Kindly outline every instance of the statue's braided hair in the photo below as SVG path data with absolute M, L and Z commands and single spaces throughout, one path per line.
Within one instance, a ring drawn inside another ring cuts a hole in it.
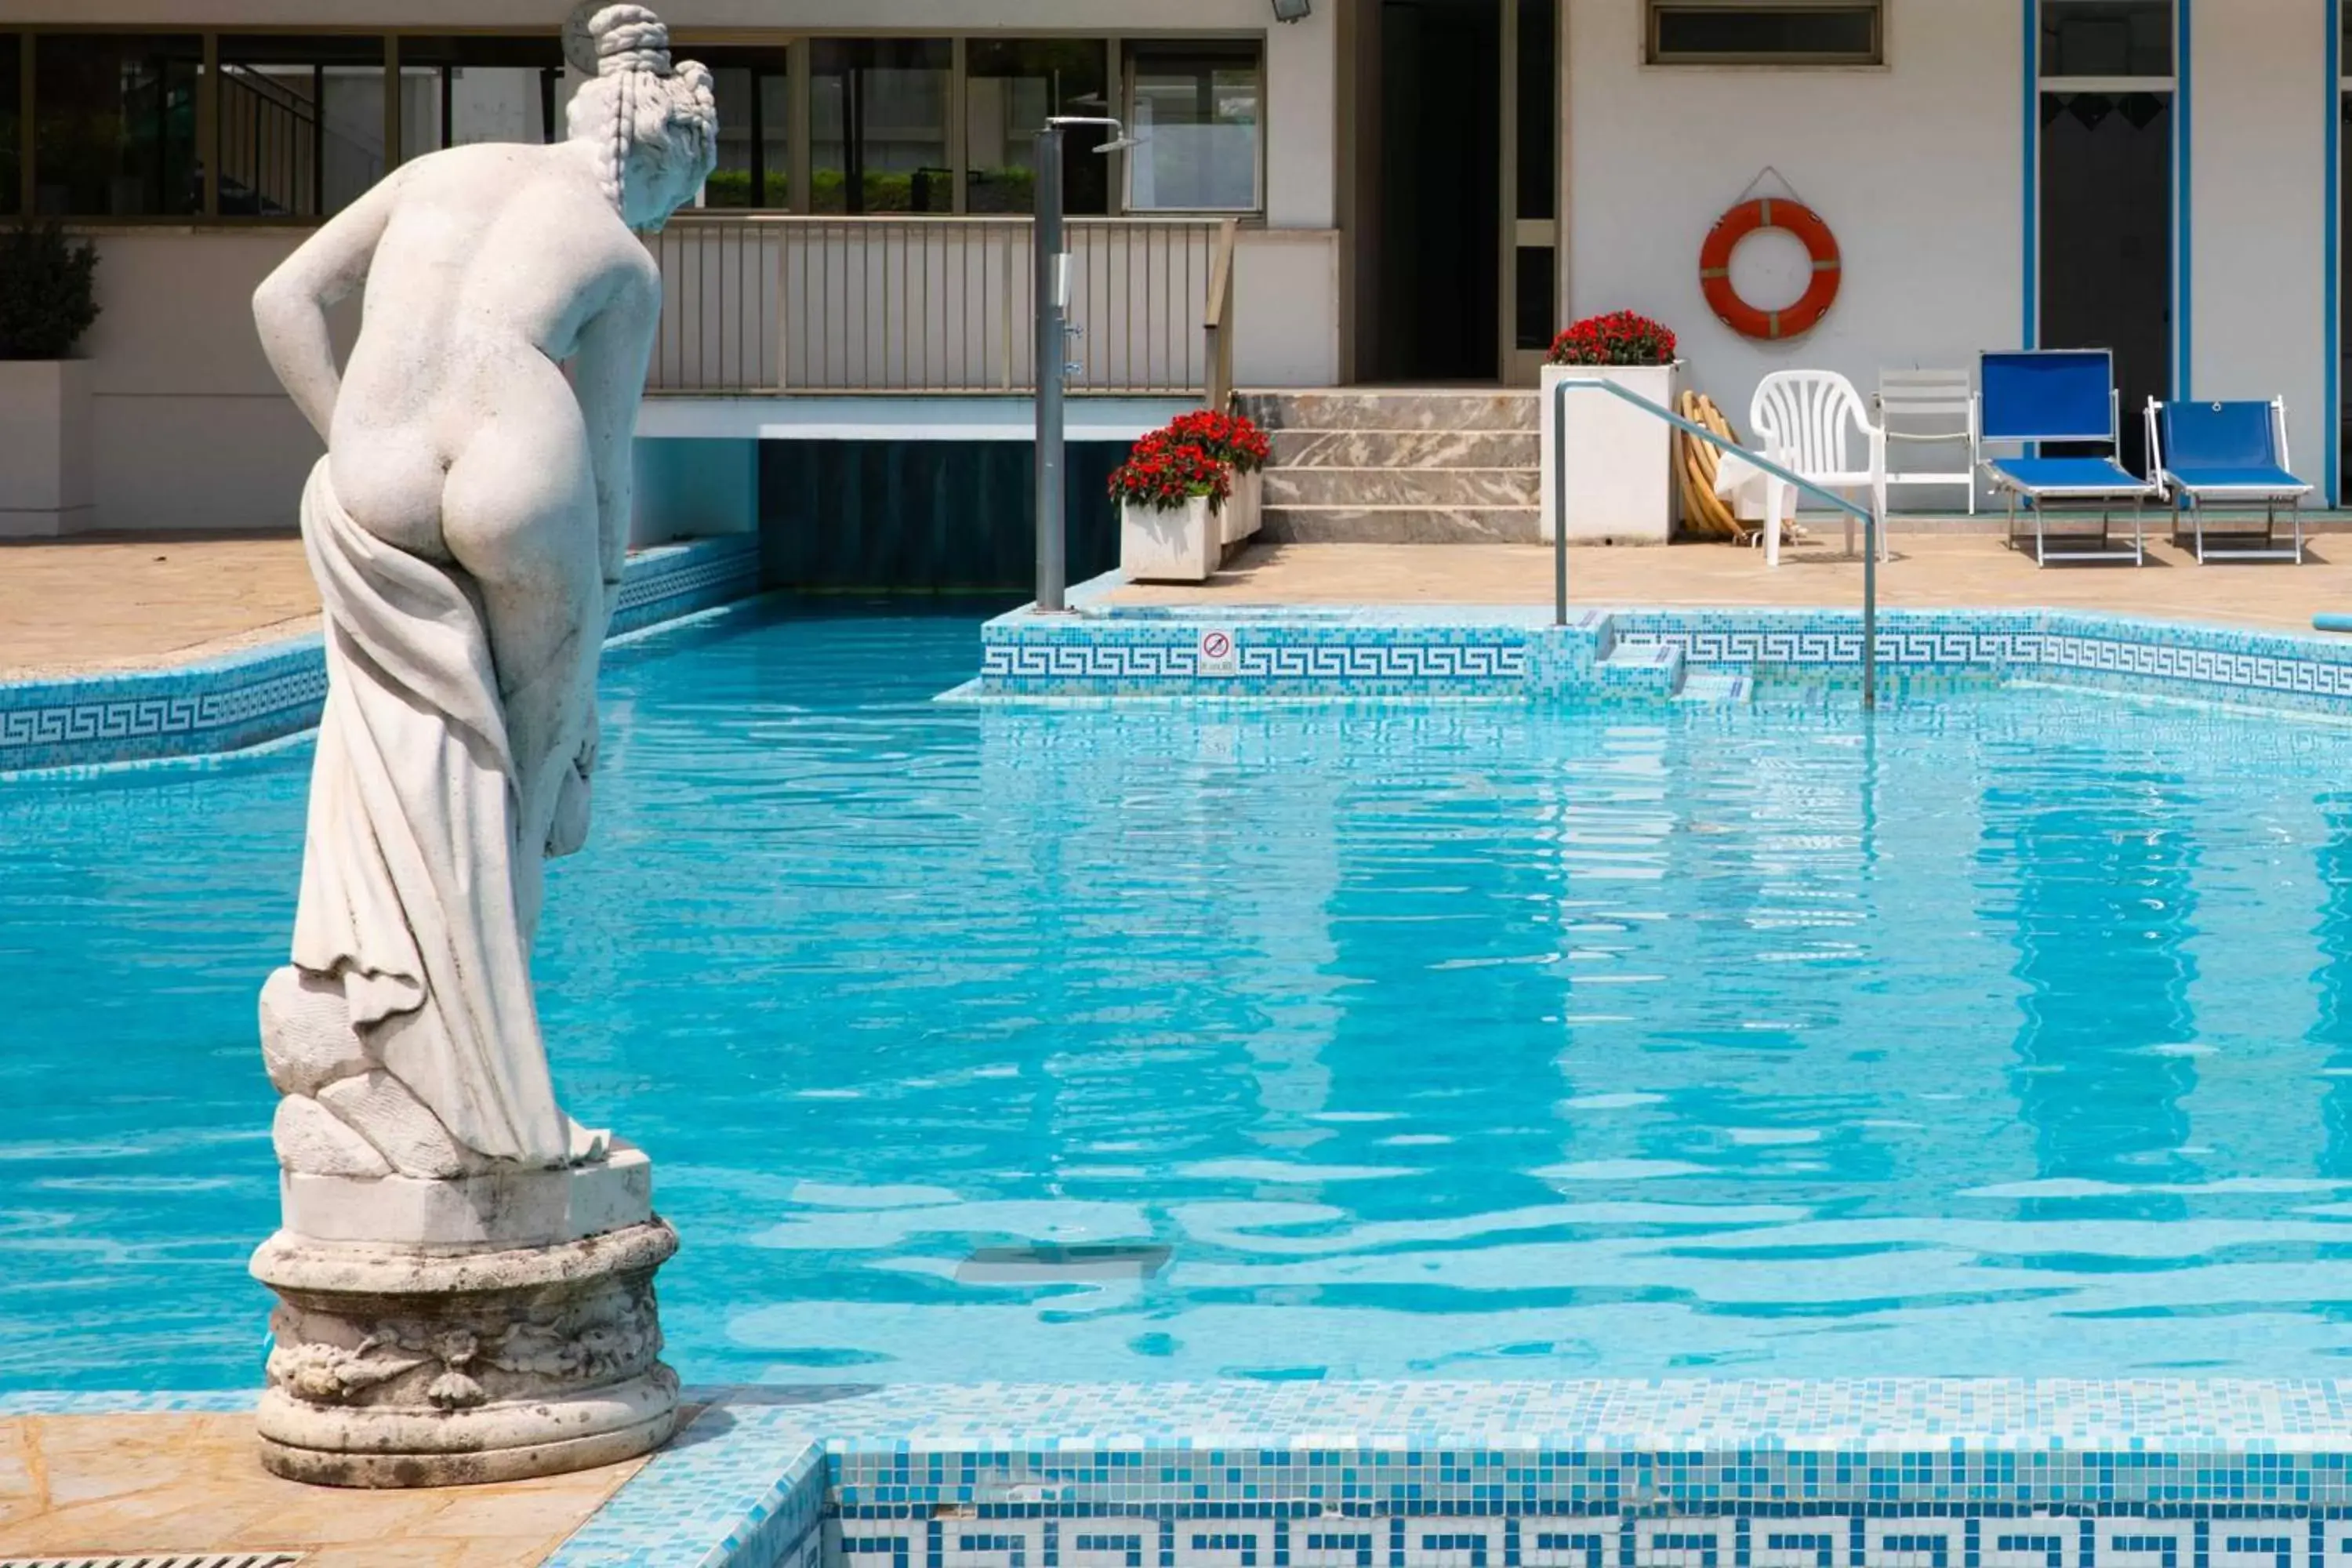
M 618 209 L 623 205 L 628 156 L 635 146 L 651 146 L 663 159 L 691 158 L 706 175 L 716 161 L 717 111 L 711 74 L 697 61 L 671 62 L 667 27 L 650 9 L 636 4 L 599 4 L 593 0 L 575 10 L 565 29 L 565 52 L 574 68 L 595 78 L 574 95 L 567 113 L 571 136 L 600 141 L 605 153 L 601 184 Z

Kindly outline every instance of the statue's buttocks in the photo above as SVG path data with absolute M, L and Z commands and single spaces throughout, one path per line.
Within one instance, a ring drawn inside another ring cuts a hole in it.
M 489 144 L 451 150 L 401 172 L 394 209 L 373 247 L 362 334 L 344 375 L 328 438 L 337 493 L 360 526 L 406 550 L 494 571 L 503 560 L 500 511 L 543 515 L 579 504 L 574 483 L 593 484 L 590 439 L 582 405 L 558 366 L 582 351 L 583 330 L 612 310 L 644 318 L 657 306 L 659 277 L 644 247 L 617 222 L 583 147 L 571 143 L 550 147 Z M 560 468 L 552 496 L 486 497 L 461 518 L 458 540 L 443 538 L 443 479 L 456 479 L 478 454 L 477 469 L 516 459 Z M 550 236 L 579 237 L 561 247 Z

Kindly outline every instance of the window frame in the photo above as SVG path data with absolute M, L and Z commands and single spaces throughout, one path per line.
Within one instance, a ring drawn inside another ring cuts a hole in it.
M 18 37 L 20 144 L 18 149 L 20 195 L 16 215 L 9 221 L 56 221 L 72 227 L 184 227 L 210 222 L 216 202 L 216 159 L 210 155 L 214 138 L 215 73 L 218 68 L 212 31 L 162 24 L 14 26 L 2 29 Z M 198 207 L 194 212 L 142 214 L 43 215 L 37 210 L 37 153 L 41 113 L 37 92 L 38 41 L 47 37 L 196 37 L 199 46 L 194 128 L 194 163 L 200 179 Z
M 375 42 L 380 90 L 389 91 L 390 40 L 379 35 L 301 29 L 284 33 L 257 28 L 216 33 L 206 38 L 205 79 L 211 100 L 200 113 L 200 155 L 206 172 L 208 222 L 310 226 L 328 222 L 334 213 L 226 213 L 220 211 L 220 180 L 228 164 L 225 142 L 229 132 L 222 108 L 221 89 L 232 63 L 247 67 L 247 61 L 230 61 L 236 40 L 264 39 L 281 44 L 320 38 L 342 38 Z M 325 124 L 322 118 L 315 123 L 311 149 L 314 203 L 324 209 Z M 385 174 L 397 163 L 397 148 L 387 140 L 383 160 Z M 383 135 L 392 130 L 395 110 L 387 103 Z M 343 63 L 323 68 L 351 69 L 350 64 Z M 314 70 L 324 66 L 313 57 Z
M 0 32 L 26 41 L 49 35 L 184 33 L 201 37 L 204 58 L 198 79 L 196 144 L 203 179 L 202 211 L 173 215 L 66 215 L 60 221 L 78 230 L 139 228 L 312 229 L 328 220 L 321 216 L 223 214 L 219 209 L 217 89 L 221 40 L 251 36 L 371 37 L 386 44 L 386 174 L 402 163 L 399 78 L 402 39 L 417 37 L 561 37 L 556 27 L 425 25 L 270 25 L 169 26 L 143 23 L 0 23 Z M 971 39 L 1008 37 L 1007 28 L 941 27 L 688 27 L 674 30 L 672 52 L 691 58 L 697 48 L 754 47 L 789 50 L 792 142 L 788 195 L 795 205 L 780 207 L 703 207 L 698 193 L 690 213 L 809 215 L 810 44 L 823 38 L 948 37 L 954 47 L 948 112 L 953 192 L 952 212 L 929 216 L 967 216 L 968 172 L 964 132 L 966 44 Z M 1066 38 L 1098 44 L 1105 51 L 1107 77 L 1123 119 L 1132 120 L 1131 62 L 1136 46 L 1180 52 L 1188 46 L 1243 43 L 1254 48 L 1259 119 L 1252 205 L 1245 208 L 1152 208 L 1139 216 L 1128 201 L 1132 161 L 1121 152 L 1108 179 L 1107 217 L 1214 214 L 1263 222 L 1268 197 L 1273 85 L 1267 64 L 1269 27 L 1055 27 L 1041 25 L 1011 30 L 1024 38 Z M 37 91 L 32 48 L 20 46 L 19 212 L 30 213 L 35 191 Z
M 1644 0 L 1642 64 L 1644 68 L 1668 69 L 1717 68 L 1757 69 L 1884 69 L 1889 65 L 1888 29 L 1889 0 Z M 1812 51 L 1717 51 L 1669 53 L 1664 47 L 1662 24 L 1668 15 L 1711 11 L 1729 13 L 1852 13 L 1870 16 L 1873 46 L 1866 54 Z
M 1257 111 L 1252 175 L 1252 200 L 1246 206 L 1191 206 L 1161 205 L 1139 209 L 1131 199 L 1136 160 L 1122 152 L 1114 184 L 1115 216 L 1250 216 L 1263 215 L 1266 209 L 1270 113 L 1265 34 L 1223 34 L 1168 35 L 1131 34 L 1118 39 L 1120 119 L 1130 135 L 1136 127 L 1135 95 L 1138 58 L 1154 53 L 1181 57 L 1188 48 L 1241 42 L 1255 45 L 1253 75 L 1256 92 Z
M 750 140 L 761 144 L 752 160 L 760 178 L 746 188 L 756 198 L 765 198 L 768 176 L 779 175 L 786 198 L 781 205 L 756 199 L 741 205 L 709 205 L 699 192 L 690 210 L 720 214 L 774 214 L 804 212 L 810 171 L 805 135 L 813 117 L 803 102 L 810 88 L 809 55 L 804 36 L 790 34 L 750 43 L 738 40 L 706 39 L 698 44 L 673 45 L 673 50 L 686 50 L 688 58 L 703 58 L 712 70 L 742 69 L 750 75 L 751 98 L 756 107 L 761 98 L 761 82 L 780 79 L 785 86 L 784 158 L 782 169 L 769 169 L 764 153 L 765 115 L 756 108 Z M 770 56 L 782 69 L 764 68 L 745 57 Z M 697 49 L 726 51 L 711 59 L 691 53 Z

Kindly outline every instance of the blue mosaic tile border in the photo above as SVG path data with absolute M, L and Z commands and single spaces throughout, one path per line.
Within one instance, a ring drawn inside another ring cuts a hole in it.
M 31 1415 L 81 1415 L 142 1414 L 234 1414 L 253 1410 L 258 1394 L 253 1390 L 143 1393 L 128 1391 L 67 1392 L 35 1391 L 0 1392 L 0 1418 Z
M 54 680 L 0 682 L 0 774 L 103 766 L 238 752 L 313 728 L 325 697 L 326 680 L 320 638 L 315 635 L 200 663 Z M 614 632 L 623 635 L 751 595 L 759 589 L 757 539 L 744 536 L 657 547 L 631 557 L 614 619 Z
M 822 1520 L 826 1496 L 826 1464 L 822 1446 L 806 1435 L 804 1419 L 788 1407 L 761 1406 L 755 1390 L 737 1398 L 721 1394 L 546 1562 L 546 1568 L 817 1568 L 822 1559 Z
M 1665 658 L 1679 653 L 1686 669 L 1722 668 L 1772 683 L 1853 680 L 1861 661 L 1860 616 L 1855 611 L 1725 609 L 1580 610 L 1563 629 L 1539 610 L 1480 606 L 1270 608 L 1105 606 L 1097 591 L 1067 616 L 1016 610 L 982 628 L 982 672 L 968 699 L 1169 696 L 1625 699 L 1670 695 L 1682 681 Z M 1883 674 L 1899 690 L 2025 679 L 2352 717 L 2352 640 L 2068 612 L 1967 609 L 1884 612 L 1875 643 Z
M 611 1563 L 869 1568 L 2352 1568 L 2352 1386 L 2330 1383 L 1897 1381 L 927 1386 L 730 1391 L 551 1561 L 563 1568 Z
M 553 1568 L 2352 1568 L 2352 1384 L 2321 1382 L 1858 1380 L 1338 1384 L 689 1389 L 699 1416 L 548 1561 Z M 0 1415 L 247 1410 L 251 1393 L 0 1394 Z

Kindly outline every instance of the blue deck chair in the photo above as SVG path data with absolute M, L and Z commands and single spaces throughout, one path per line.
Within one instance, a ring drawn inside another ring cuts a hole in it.
M 2300 501 L 2314 489 L 2289 471 L 2284 402 L 2160 402 L 2151 399 L 2147 414 L 2152 469 L 2174 499 L 2174 543 L 2182 543 L 2183 519 L 2190 523 L 2197 560 L 2238 559 L 2305 560 Z M 2235 521 L 2210 531 L 2231 544 L 2208 546 L 2208 507 L 2251 504 L 2259 501 L 2266 508 L 2258 543 L 2249 522 Z M 2281 500 L 2288 503 L 2294 518 L 2294 542 L 2284 546 L 2275 538 L 2276 510 Z
M 2041 566 L 2056 560 L 2145 560 L 2142 521 L 2145 502 L 2163 497 L 2160 485 L 2127 472 L 2115 458 L 2120 417 L 2110 353 L 2105 349 L 1984 353 L 1979 365 L 1979 441 L 2020 444 L 2024 455 L 1982 461 L 1991 483 L 2009 501 L 2009 542 L 2017 546 L 2017 510 L 2021 500 L 2032 514 L 2035 559 Z M 2099 531 L 2088 546 L 2053 550 L 2050 545 L 2071 537 L 2049 533 L 2049 511 L 2052 503 L 2099 503 Z M 2128 547 L 2108 542 L 2113 510 L 2123 500 L 2133 502 L 2133 539 Z M 2105 444 L 2107 456 L 2046 457 L 2039 455 L 2040 443 Z

